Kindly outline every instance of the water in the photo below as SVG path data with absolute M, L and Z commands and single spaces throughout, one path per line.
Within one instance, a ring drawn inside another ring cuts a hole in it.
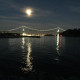
M 47 37 L 35 38 L 27 38 L 29 37 L 21 38 L 1 38 L 0 41 L 0 80 L 80 80 L 80 39 L 79 37 L 73 38 L 75 37 L 69 37 L 49 36 L 50 37 L 45 36 Z

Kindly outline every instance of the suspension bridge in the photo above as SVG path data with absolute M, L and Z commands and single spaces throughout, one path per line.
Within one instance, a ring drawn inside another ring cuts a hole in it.
M 12 34 L 17 33 L 23 36 L 44 36 L 44 34 L 52 34 L 56 35 L 58 33 L 65 31 L 65 30 L 59 27 L 54 28 L 50 29 L 46 29 L 42 30 L 38 29 L 25 26 L 22 26 L 8 30 L 4 31 L 4 33 L 14 33 Z M 3 32 L 3 31 L 2 30 L 2 32 Z

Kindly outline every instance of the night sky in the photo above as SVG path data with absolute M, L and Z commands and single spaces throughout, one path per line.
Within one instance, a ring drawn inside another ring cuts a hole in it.
M 59 27 L 66 29 L 73 28 L 80 28 L 80 0 L 0 0 L 0 30 L 6 30 L 22 26 L 27 26 L 32 28 L 43 29 L 45 28 L 46 29 L 52 28 Z M 25 10 L 28 8 L 32 9 L 32 15 L 29 17 L 26 15 Z

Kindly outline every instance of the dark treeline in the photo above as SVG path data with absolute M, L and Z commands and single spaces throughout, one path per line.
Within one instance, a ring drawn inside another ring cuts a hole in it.
M 55 36 L 52 34 L 45 34 L 45 36 Z
M 10 37 L 20 37 L 20 33 L 10 33 L 0 32 L 0 38 L 2 38 L 7 37 L 5 38 Z
M 20 34 L 22 33 L 12 33 L 4 32 L 0 32 L 0 38 L 17 38 L 26 37 L 39 38 L 41 37 L 39 36 L 29 36 L 25 35 L 27 36 Z
M 80 36 L 80 29 L 75 29 L 71 30 L 73 29 L 69 29 L 61 33 L 63 37 L 64 36 L 69 36 L 76 37 Z

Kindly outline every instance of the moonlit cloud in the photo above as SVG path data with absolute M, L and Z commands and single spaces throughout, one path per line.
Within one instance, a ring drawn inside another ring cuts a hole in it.
M 74 13 L 79 13 L 80 15 L 80 6 L 70 6 L 70 10 Z
M 13 28 L 13 26 L 10 26 L 12 24 L 17 26 L 14 26 L 15 27 L 23 25 L 27 25 L 33 27 L 35 26 L 35 28 L 43 29 L 44 28 L 53 28 L 57 26 L 58 26 L 62 27 L 66 29 L 71 28 L 80 28 L 80 1 L 78 0 L 52 0 L 51 1 L 49 0 L 45 1 L 47 0 L 33 0 L 35 1 L 31 0 L 28 1 L 24 0 L 0 0 L 0 29 L 4 28 L 5 29 L 9 28 Z M 29 7 L 31 8 L 33 12 L 32 11 L 32 16 L 30 18 L 26 16 L 25 9 L 27 8 Z

